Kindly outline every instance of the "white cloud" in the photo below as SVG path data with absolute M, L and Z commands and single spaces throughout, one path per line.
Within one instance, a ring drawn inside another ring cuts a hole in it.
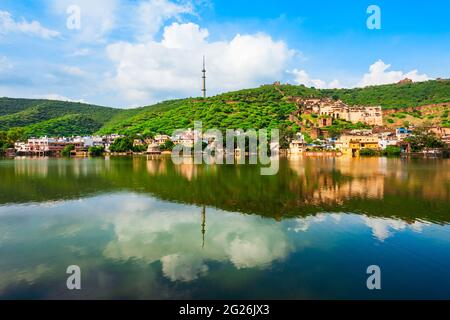
M 19 32 L 40 37 L 40 38 L 49 39 L 55 38 L 60 36 L 59 32 L 44 27 L 37 21 L 28 22 L 23 17 L 21 22 L 15 21 L 10 13 L 6 11 L 0 11 L 0 34 L 6 34 Z
M 195 280 L 204 275 L 208 272 L 208 267 L 200 257 L 193 255 L 173 254 L 161 258 L 162 268 L 163 274 L 172 281 L 180 281 L 189 282 Z
M 404 230 L 408 228 L 415 232 L 422 232 L 424 226 L 431 225 L 426 222 L 416 221 L 412 224 L 409 224 L 401 220 L 394 219 L 374 218 L 363 216 L 362 218 L 366 225 L 372 229 L 372 233 L 374 237 L 383 242 L 383 241 L 392 236 L 392 230 L 397 231 Z
M 39 95 L 35 95 L 34 98 L 40 99 L 53 100 L 61 101 L 78 102 L 85 103 L 85 101 L 81 99 L 82 100 L 77 100 L 69 98 L 65 96 L 54 93 L 50 93 L 50 94 Z
M 185 49 L 194 50 L 198 46 L 205 46 L 205 40 L 209 35 L 208 29 L 201 29 L 197 24 L 192 23 L 181 24 L 175 23 L 170 26 L 164 29 L 164 37 L 161 44 L 165 47 L 169 49 Z
M 75 39 L 81 42 L 100 42 L 105 40 L 105 36 L 116 26 L 117 19 L 116 18 L 120 8 L 120 0 L 56 0 L 46 0 L 50 8 L 57 14 L 64 17 L 69 17 L 67 10 L 71 5 L 75 5 L 79 7 L 81 11 L 81 30 L 68 30 L 69 34 L 74 35 L 74 39 Z
M 61 68 L 62 72 L 68 75 L 73 76 L 80 77 L 85 75 L 86 74 L 83 70 L 78 67 L 74 66 L 62 66 Z
M 429 76 L 425 74 L 419 74 L 417 70 L 413 70 L 406 73 L 402 71 L 389 71 L 391 64 L 385 64 L 382 60 L 378 60 L 378 61 L 371 65 L 369 69 L 370 72 L 365 74 L 360 82 L 358 86 L 362 87 L 374 85 L 378 85 L 396 83 L 406 78 L 408 78 L 416 82 L 431 80 Z
M 145 41 L 153 40 L 154 36 L 163 26 L 166 21 L 173 18 L 180 22 L 182 14 L 193 14 L 194 10 L 192 4 L 188 2 L 181 4 L 174 3 L 167 0 L 150 0 L 141 2 L 135 9 L 135 16 L 137 17 L 138 27 L 138 39 Z
M 396 83 L 406 78 L 408 78 L 416 82 L 430 80 L 429 76 L 425 74 L 420 74 L 416 69 L 408 72 L 396 71 L 389 71 L 391 65 L 385 63 L 381 60 L 379 60 L 371 65 L 369 69 L 370 72 L 365 74 L 360 81 L 351 87 L 362 87 L 374 85 L 378 85 Z M 325 89 L 342 88 L 344 87 L 339 80 L 336 79 L 328 83 L 324 80 L 311 78 L 309 74 L 305 70 L 293 69 L 286 72 L 292 76 L 295 83 L 300 85 L 304 85 L 307 87 L 314 87 L 320 89 Z
M 318 79 L 312 79 L 306 71 L 304 70 L 292 69 L 294 70 L 287 71 L 287 73 L 293 75 L 295 83 L 300 85 L 304 85 L 307 87 L 314 87 L 318 89 L 328 89 L 337 88 L 341 87 L 340 82 L 336 79 L 328 83 L 326 81 Z
M 203 245 L 200 223 L 199 208 L 190 207 L 180 211 L 178 205 L 171 205 L 163 208 L 159 202 L 152 200 L 138 198 L 133 200 L 133 208 L 129 207 L 129 202 L 125 202 L 121 207 L 112 209 L 126 214 L 113 215 L 110 223 L 114 227 L 115 237 L 108 243 L 103 252 L 107 258 L 118 260 L 138 259 L 148 264 L 161 260 L 163 275 L 173 281 L 192 281 L 207 274 L 209 262 L 231 262 L 237 269 L 254 268 L 264 269 L 270 266 L 273 262 L 285 259 L 292 249 L 281 226 L 273 226 L 270 221 L 254 216 L 247 216 L 229 213 L 212 209 L 207 209 L 205 241 Z
M 116 64 L 116 74 L 112 82 L 132 102 L 150 102 L 149 100 L 161 99 L 177 96 L 194 96 L 200 94 L 201 63 L 203 54 L 207 57 L 208 78 L 207 82 L 209 94 L 222 91 L 245 88 L 280 79 L 287 64 L 294 53 L 284 42 L 274 40 L 269 36 L 261 33 L 248 35 L 236 35 L 231 41 L 223 41 L 211 42 L 207 40 L 209 35 L 208 30 L 200 28 L 197 24 L 191 23 L 182 24 L 174 23 L 164 29 L 162 40 L 134 44 L 126 42 L 120 42 L 107 46 L 108 57 Z
M 237 238 L 230 242 L 226 251 L 230 257 L 230 261 L 234 264 L 237 269 L 254 268 L 256 267 L 260 268 L 264 268 L 271 265 L 274 260 L 282 260 L 288 251 L 288 245 L 284 242 L 268 243 L 266 236 L 255 236 L 250 239 L 245 239 Z

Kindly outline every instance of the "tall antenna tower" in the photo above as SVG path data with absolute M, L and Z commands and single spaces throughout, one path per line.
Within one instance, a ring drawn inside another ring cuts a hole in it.
M 203 72 L 202 81 L 202 94 L 203 98 L 206 98 L 206 69 L 205 56 L 203 56 L 203 65 L 202 74 Z

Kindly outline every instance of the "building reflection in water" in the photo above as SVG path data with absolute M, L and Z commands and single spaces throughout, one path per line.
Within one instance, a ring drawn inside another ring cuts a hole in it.
M 183 202 L 201 206 L 206 205 L 234 211 L 267 215 L 274 215 L 277 211 L 281 217 L 287 213 L 292 214 L 309 205 L 316 207 L 328 205 L 327 210 L 342 210 L 338 206 L 348 204 L 349 200 L 365 199 L 396 202 L 400 210 L 408 203 L 421 201 L 427 205 L 439 205 L 437 212 L 444 211 L 446 205 L 441 202 L 448 200 L 450 192 L 448 187 L 450 179 L 449 160 L 443 159 L 432 160 L 389 158 L 317 158 L 293 157 L 280 160 L 280 172 L 276 176 L 261 177 L 259 166 L 241 165 L 195 165 L 191 159 L 186 158 L 186 163 L 175 165 L 169 157 L 148 157 L 97 159 L 17 159 L 4 165 L 0 174 L 4 184 L 0 186 L 0 191 L 14 195 L 14 201 L 31 202 L 77 197 L 83 194 L 88 195 L 93 191 L 106 193 L 121 190 L 147 192 L 167 200 Z M 35 192 L 28 192 L 26 187 L 37 183 L 41 186 Z M 11 201 L 11 197 L 4 196 L 0 201 L 6 202 Z M 14 181 L 13 187 L 5 181 Z M 410 208 L 403 213 L 409 212 Z
M 147 158 L 146 165 L 147 173 L 153 176 L 161 174 L 166 174 L 167 172 L 167 162 L 162 160 L 160 156 L 148 156 Z
M 49 169 L 48 163 L 49 159 L 45 157 L 41 158 L 36 158 L 31 161 L 25 157 L 21 158 L 16 158 L 14 164 L 15 175 L 26 175 L 43 177 L 47 177 L 48 173 L 48 167 Z M 59 169 L 57 173 L 62 173 Z
M 292 192 L 302 192 L 305 202 L 311 204 L 342 204 L 344 200 L 354 197 L 380 199 L 384 197 L 384 190 L 386 174 L 386 163 L 383 158 L 369 158 L 362 160 L 343 157 L 341 158 L 316 158 L 310 159 L 306 158 L 291 159 L 289 162 L 289 168 L 297 175 L 297 179 L 293 179 L 290 184 Z

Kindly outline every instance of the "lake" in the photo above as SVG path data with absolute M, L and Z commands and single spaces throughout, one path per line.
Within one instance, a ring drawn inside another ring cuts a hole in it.
M 385 299 L 450 299 L 450 159 L 354 158 L 301 158 L 281 159 L 279 173 L 274 176 L 261 176 L 258 165 L 174 165 L 169 158 L 143 156 L 131 158 L 67 159 L 0 159 L 0 299 Z M 66 286 L 67 267 L 72 265 L 81 267 L 81 290 L 69 291 Z M 369 290 L 366 285 L 367 267 L 375 264 L 381 268 L 381 290 Z

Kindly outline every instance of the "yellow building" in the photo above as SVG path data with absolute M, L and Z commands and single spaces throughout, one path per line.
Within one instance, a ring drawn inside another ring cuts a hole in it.
M 360 135 L 342 135 L 336 143 L 336 147 L 339 148 L 344 155 L 355 156 L 359 156 L 361 149 L 379 150 L 379 137 L 371 135 L 366 136 Z

